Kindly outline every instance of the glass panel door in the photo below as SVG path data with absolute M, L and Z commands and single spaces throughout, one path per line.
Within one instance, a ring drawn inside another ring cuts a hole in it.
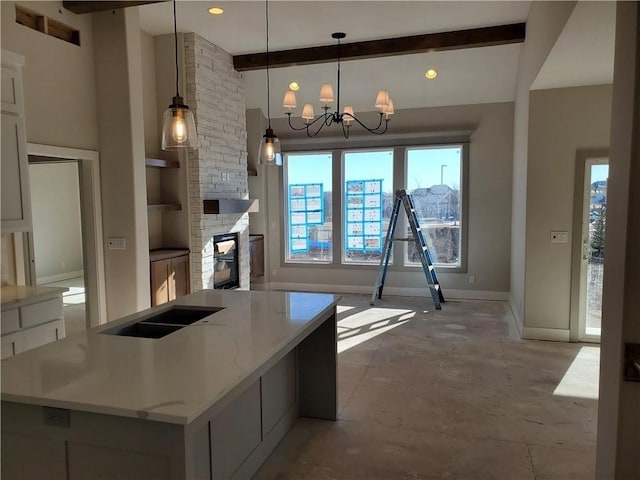
M 601 329 L 602 297 L 603 275 L 605 263 L 606 215 L 607 184 L 608 178 L 608 159 L 588 159 L 585 167 L 584 200 L 583 216 L 580 303 L 580 341 L 599 341 Z

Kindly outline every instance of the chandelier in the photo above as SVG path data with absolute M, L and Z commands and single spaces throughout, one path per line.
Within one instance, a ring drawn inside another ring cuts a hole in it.
M 336 111 L 331 112 L 330 103 L 334 102 L 333 86 L 329 84 L 322 84 L 319 101 L 325 104 L 321 107 L 325 112 L 315 117 L 312 103 L 303 105 L 301 117 L 304 121 L 304 125 L 297 127 L 292 124 L 292 110 L 297 108 L 295 92 L 291 90 L 286 91 L 283 100 L 283 106 L 289 110 L 287 113 L 289 126 L 294 131 L 306 131 L 308 137 L 317 136 L 324 127 L 336 124 L 341 126 L 345 138 L 349 138 L 351 124 L 354 122 L 370 133 L 381 135 L 387 131 L 389 118 L 394 112 L 393 102 L 386 90 L 379 91 L 375 101 L 375 107 L 378 111 L 379 119 L 376 127 L 368 126 L 356 117 L 351 106 L 346 105 L 341 113 L 340 110 L 340 41 L 347 36 L 342 32 L 337 32 L 330 35 L 338 41 L 337 56 L 337 104 Z

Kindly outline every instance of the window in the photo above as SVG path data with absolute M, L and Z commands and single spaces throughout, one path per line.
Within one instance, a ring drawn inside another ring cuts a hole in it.
M 461 198 L 463 145 L 456 146 L 411 148 L 407 149 L 407 192 L 412 196 L 419 222 L 425 236 L 434 265 L 461 267 Z M 414 243 L 409 241 L 407 265 L 420 264 L 420 259 Z
M 343 201 L 344 229 L 343 262 L 349 264 L 379 264 L 383 247 L 384 237 L 388 228 L 394 200 L 393 187 L 393 150 L 379 150 L 375 151 L 353 151 L 345 152 L 343 158 L 344 172 Z
M 285 244 L 285 262 L 309 263 L 329 263 L 333 261 L 332 220 L 332 152 L 305 154 L 285 154 L 285 223 L 286 227 Z

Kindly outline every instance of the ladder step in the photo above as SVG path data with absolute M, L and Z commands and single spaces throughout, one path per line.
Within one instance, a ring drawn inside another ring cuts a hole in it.
M 392 217 L 385 241 L 384 251 L 381 260 L 379 270 L 374 287 L 371 303 L 372 306 L 377 298 L 381 298 L 388 266 L 389 257 L 392 247 L 393 240 L 406 241 L 415 241 L 419 243 L 422 248 L 418 250 L 430 293 L 436 309 L 441 309 L 440 303 L 445 301 L 442 290 L 436 275 L 435 269 L 432 263 L 427 244 L 425 240 L 416 214 L 416 210 L 412 198 L 403 190 L 397 190 L 395 202 L 393 209 Z M 397 219 L 401 205 L 403 206 L 414 237 L 405 237 L 393 238 L 397 224 Z

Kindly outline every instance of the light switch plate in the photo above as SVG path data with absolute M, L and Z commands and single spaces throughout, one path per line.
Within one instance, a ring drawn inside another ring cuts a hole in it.
M 125 250 L 126 248 L 125 237 L 109 237 L 108 240 L 108 248 L 111 249 L 116 249 Z
M 568 232 L 564 231 L 554 231 L 550 232 L 550 239 L 551 243 L 567 243 L 568 241 Z

